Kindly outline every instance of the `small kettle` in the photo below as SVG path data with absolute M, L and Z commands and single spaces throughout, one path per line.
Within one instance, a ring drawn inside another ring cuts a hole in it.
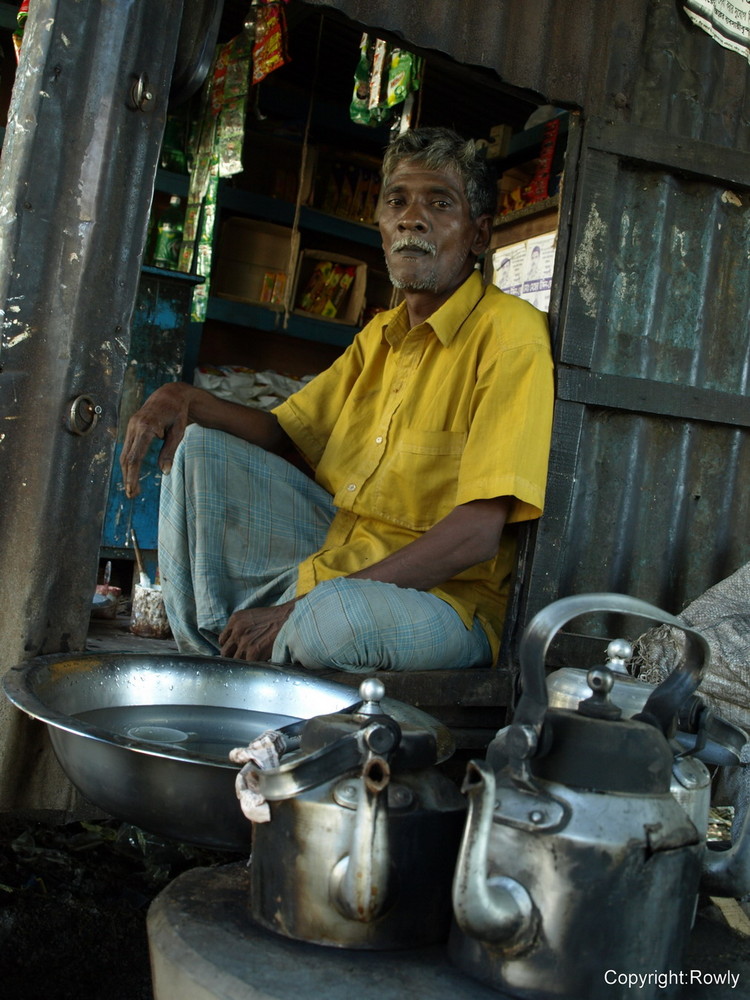
M 593 594 L 561 599 L 539 613 L 526 628 L 519 651 L 523 690 L 511 724 L 496 735 L 484 761 L 470 761 L 464 783 L 469 809 L 453 885 L 454 921 L 449 947 L 452 960 L 465 972 L 510 995 L 523 998 L 626 999 L 632 990 L 604 977 L 612 969 L 644 974 L 642 997 L 654 997 L 663 984 L 653 973 L 679 968 L 693 919 L 702 873 L 713 887 L 721 883 L 721 853 L 708 850 L 703 833 L 670 791 L 675 752 L 672 741 L 680 708 L 695 692 L 710 654 L 704 637 L 657 608 L 621 594 Z M 565 623 L 579 615 L 600 611 L 637 615 L 680 627 L 687 637 L 682 662 L 648 697 L 640 712 L 627 719 L 612 699 L 613 675 L 607 665 L 588 670 L 588 691 L 574 709 L 549 708 L 544 659 L 553 636 Z M 748 869 L 746 846 L 735 844 L 727 871 Z
M 251 914 L 259 924 L 285 936 L 318 944 L 345 948 L 384 949 L 416 947 L 447 939 L 451 918 L 451 881 L 466 814 L 466 801 L 456 785 L 437 770 L 438 752 L 434 730 L 386 715 L 380 703 L 385 693 L 381 681 L 367 678 L 359 687 L 361 702 L 351 711 L 313 718 L 303 725 L 299 750 L 282 758 L 278 767 L 253 772 L 258 788 L 270 807 L 270 823 L 254 824 L 251 864 Z
M 692 694 L 679 707 L 672 746 L 674 753 L 670 791 L 688 813 L 700 833 L 707 835 L 711 798 L 712 777 L 705 765 L 736 768 L 741 765 L 748 738 L 744 731 L 713 712 L 698 694 Z M 630 718 L 642 711 L 656 685 L 642 681 L 631 674 L 630 669 L 634 646 L 625 639 L 614 639 L 607 646 L 607 667 L 612 671 L 613 685 L 610 697 L 621 710 L 622 718 Z M 546 683 L 550 707 L 575 710 L 582 699 L 589 695 L 586 670 L 564 665 L 547 676 Z

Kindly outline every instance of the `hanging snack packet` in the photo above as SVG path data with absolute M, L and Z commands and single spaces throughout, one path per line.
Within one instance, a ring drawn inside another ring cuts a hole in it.
M 266 0 L 257 8 L 255 40 L 253 51 L 253 66 L 252 83 L 258 83 L 275 70 L 290 62 L 286 41 L 287 30 L 285 17 L 282 5 L 278 0 Z
M 371 112 L 376 109 L 382 104 L 381 93 L 387 49 L 387 43 L 381 39 L 376 39 L 374 49 L 372 67 L 369 84 L 368 108 Z
M 369 86 L 372 58 L 372 50 L 367 33 L 363 33 L 360 40 L 360 56 L 354 73 L 354 87 L 352 99 L 350 106 L 350 117 L 353 122 L 365 125 L 372 124 L 368 106 L 369 96 Z
M 404 101 L 408 95 L 419 88 L 419 78 L 420 60 L 412 53 L 402 49 L 394 49 L 391 54 L 388 77 L 386 102 L 388 107 L 392 107 Z
M 370 78 L 368 108 L 372 125 L 378 125 L 387 121 L 391 116 L 391 110 L 388 106 L 386 98 L 388 55 L 388 45 L 383 39 L 376 39 L 373 55 L 372 67 Z

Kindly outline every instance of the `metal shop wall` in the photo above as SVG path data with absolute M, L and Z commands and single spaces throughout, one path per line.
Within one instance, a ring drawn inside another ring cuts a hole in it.
M 396 33 L 413 45 L 441 50 L 461 62 L 493 68 L 506 84 L 528 89 L 551 103 L 581 109 L 580 128 L 570 141 L 561 211 L 560 237 L 550 314 L 557 364 L 558 392 L 546 513 L 530 538 L 518 581 L 514 622 L 505 643 L 508 656 L 531 615 L 554 599 L 574 593 L 608 590 L 632 594 L 674 613 L 750 558 L 750 407 L 747 396 L 750 349 L 750 284 L 747 277 L 750 236 L 750 73 L 746 59 L 722 48 L 687 19 L 678 0 L 608 4 L 559 0 L 445 3 L 441 0 L 412 4 L 340 0 L 334 6 L 365 25 Z
M 83 649 L 96 575 L 101 529 L 134 301 L 178 38 L 182 6 L 180 0 L 79 4 L 69 0 L 37 0 L 27 23 L 0 164 L 0 314 L 3 320 L 0 366 L 0 550 L 3 569 L 0 575 L 0 667 L 3 671 L 39 653 Z M 68 796 L 43 730 L 0 698 L 0 807 L 55 807 Z

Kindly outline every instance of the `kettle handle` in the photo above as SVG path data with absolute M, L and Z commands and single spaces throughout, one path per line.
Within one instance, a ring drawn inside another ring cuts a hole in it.
M 637 719 L 650 723 L 667 735 L 679 706 L 698 688 L 704 667 L 708 665 L 710 658 L 710 649 L 705 638 L 678 619 L 654 606 L 630 596 L 613 593 L 594 593 L 570 596 L 554 602 L 535 615 L 524 632 L 519 649 L 519 655 L 523 690 L 513 717 L 513 725 L 532 727 L 539 734 L 548 705 L 548 699 L 545 675 L 545 661 L 549 646 L 556 633 L 569 621 L 585 613 L 604 611 L 639 616 L 677 627 L 685 633 L 687 642 L 683 661 L 650 695 Z

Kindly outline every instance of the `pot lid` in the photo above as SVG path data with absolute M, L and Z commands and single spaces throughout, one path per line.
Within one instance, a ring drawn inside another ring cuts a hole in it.
M 359 693 L 361 701 L 345 711 L 314 717 L 305 723 L 301 737 L 300 751 L 304 754 L 314 754 L 347 736 L 361 732 L 364 736 L 361 745 L 373 753 L 385 755 L 393 769 L 419 769 L 435 765 L 442 757 L 435 729 L 407 719 L 397 720 L 386 712 L 382 703 L 386 689 L 378 678 L 368 678 L 360 684 Z

